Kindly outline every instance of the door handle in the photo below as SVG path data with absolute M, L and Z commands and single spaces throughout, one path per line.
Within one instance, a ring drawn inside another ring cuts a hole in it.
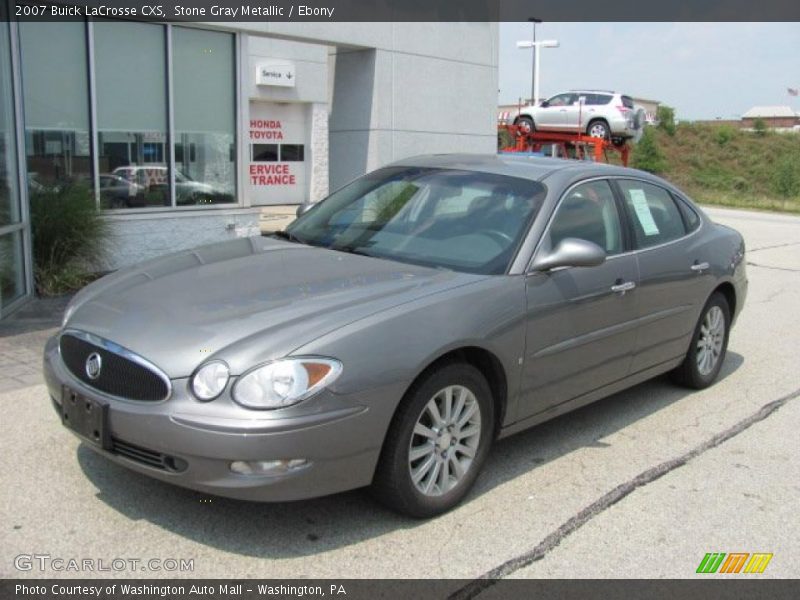
M 636 286 L 635 282 L 631 281 L 626 282 L 618 283 L 611 286 L 611 291 L 615 293 L 619 293 L 620 295 L 624 295 L 628 291 L 633 290 Z
M 567 112 L 567 109 L 563 108 L 564 109 L 560 109 L 560 112 Z
M 709 262 L 696 262 L 690 266 L 691 270 L 698 273 L 701 273 L 710 268 Z

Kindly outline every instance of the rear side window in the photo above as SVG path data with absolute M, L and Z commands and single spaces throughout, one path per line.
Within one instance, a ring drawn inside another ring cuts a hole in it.
M 684 220 L 688 232 L 696 230 L 700 224 L 700 218 L 696 211 L 686 201 L 679 197 L 676 197 L 675 200 L 677 203 Z
M 680 238 L 686 234 L 683 217 L 671 194 L 665 189 L 642 181 L 632 180 L 617 180 L 623 193 L 625 204 L 633 226 L 635 240 L 638 248 L 645 248 L 668 242 Z
M 589 94 L 590 99 L 588 103 L 594 105 L 605 105 L 610 103 L 612 96 L 605 94 Z

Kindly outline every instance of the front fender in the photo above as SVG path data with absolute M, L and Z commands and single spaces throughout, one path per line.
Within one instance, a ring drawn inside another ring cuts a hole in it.
M 505 373 L 508 386 L 507 419 L 515 415 L 521 368 L 520 359 L 524 354 L 524 330 L 525 306 L 524 279 L 519 276 L 496 276 L 419 299 L 370 316 L 340 328 L 294 350 L 295 355 L 321 355 L 335 357 L 343 363 L 343 373 L 331 387 L 332 392 L 345 394 L 364 391 L 397 382 L 402 382 L 405 390 L 433 362 L 450 351 L 465 347 L 478 347 L 491 352 L 499 361 Z M 401 398 L 374 398 L 373 402 L 392 402 L 392 412 Z

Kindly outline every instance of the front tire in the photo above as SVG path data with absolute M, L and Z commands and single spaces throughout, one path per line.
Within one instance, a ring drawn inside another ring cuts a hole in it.
M 517 135 L 526 135 L 535 133 L 536 129 L 532 118 L 528 116 L 521 116 L 516 119 L 515 124 L 517 127 Z
M 373 495 L 386 506 L 404 515 L 419 518 L 427 518 L 446 512 L 458 504 L 472 487 L 485 460 L 493 441 L 495 416 L 491 392 L 485 377 L 473 366 L 463 363 L 449 363 L 425 375 L 410 389 L 394 416 L 387 435 L 372 485 Z
M 690 347 L 682 364 L 677 367 L 672 373 L 673 379 L 677 382 L 688 387 L 696 389 L 703 389 L 709 386 L 716 380 L 725 358 L 727 348 L 731 318 L 729 305 L 724 295 L 716 291 L 709 299 L 703 309 L 693 335 Z

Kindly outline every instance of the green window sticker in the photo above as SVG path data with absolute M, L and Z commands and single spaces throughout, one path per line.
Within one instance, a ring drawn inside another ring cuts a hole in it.
M 650 236 L 659 235 L 659 230 L 654 220 L 643 189 L 630 189 L 628 192 L 635 212 L 643 231 L 646 236 Z

